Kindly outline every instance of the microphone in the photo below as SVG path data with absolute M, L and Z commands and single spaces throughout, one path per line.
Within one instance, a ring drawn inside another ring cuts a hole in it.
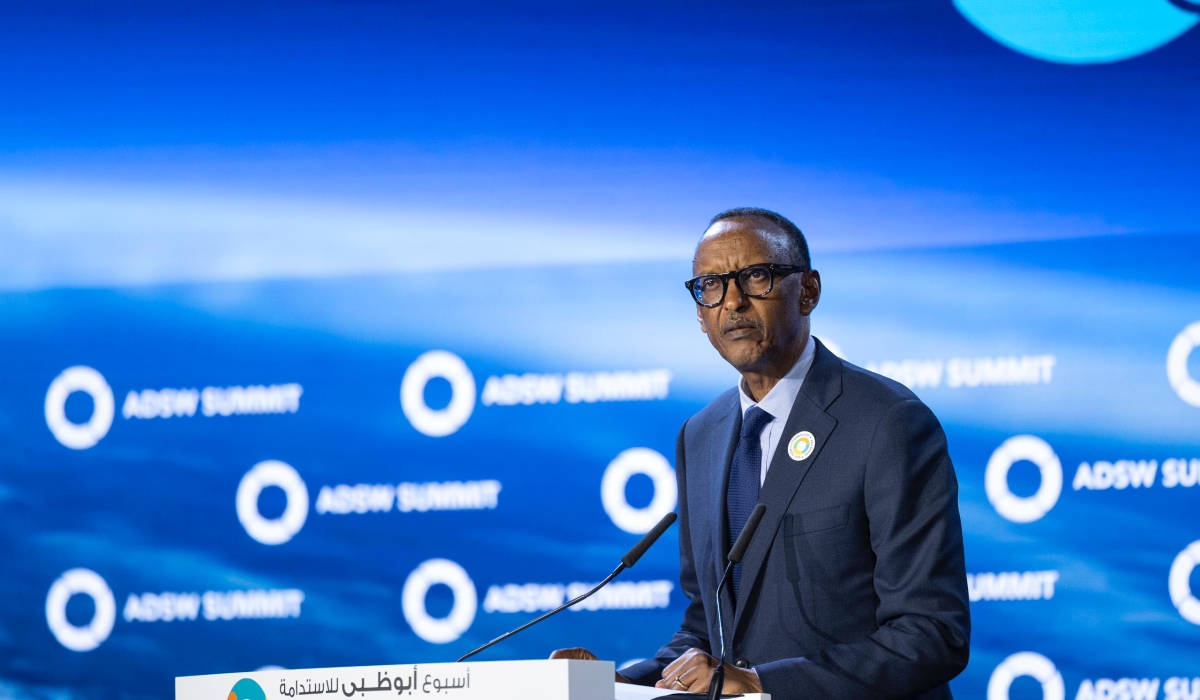
M 621 558 L 622 568 L 632 568 L 645 553 L 677 519 L 677 513 L 669 512 L 632 548 Z
M 461 662 L 534 625 L 588 598 L 610 582 L 625 569 L 633 567 L 645 553 L 677 519 L 676 513 L 669 512 L 636 544 L 622 557 L 621 562 L 605 579 L 588 591 L 531 621 L 496 638 L 478 647 L 459 658 L 456 662 Z
M 707 700 L 717 700 L 721 697 L 725 676 L 724 666 L 727 654 L 725 640 L 725 634 L 721 609 L 721 590 L 726 584 L 735 565 L 740 563 L 766 511 L 765 505 L 760 503 L 753 510 L 741 532 L 731 549 L 727 558 L 727 565 L 718 586 L 716 593 L 716 612 L 721 652 L 719 663 L 711 676 Z
M 728 556 L 728 569 L 741 561 L 760 522 L 765 515 L 765 505 L 760 503 L 755 507 L 742 531 L 732 547 Z

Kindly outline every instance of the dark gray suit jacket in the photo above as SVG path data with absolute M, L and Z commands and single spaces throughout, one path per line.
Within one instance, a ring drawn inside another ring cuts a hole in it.
M 725 588 L 723 602 L 730 659 L 755 668 L 772 700 L 827 698 L 951 698 L 947 682 L 964 668 L 968 660 L 970 626 L 957 483 L 942 427 L 928 408 L 903 386 L 843 361 L 818 342 L 814 361 L 790 414 L 760 494 L 767 512 L 744 558 L 738 601 Z M 742 422 L 738 390 L 727 391 L 685 423 L 679 435 L 676 466 L 679 491 L 681 586 L 690 601 L 680 629 L 655 657 L 621 671 L 636 683 L 654 684 L 666 665 L 693 646 L 719 655 L 714 596 L 731 540 L 724 509 L 729 470 Z M 816 437 L 815 450 L 802 462 L 786 454 L 791 436 L 806 429 Z

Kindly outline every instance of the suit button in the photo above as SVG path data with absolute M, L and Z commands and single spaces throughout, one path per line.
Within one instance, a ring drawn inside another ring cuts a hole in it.
M 739 668 L 749 668 L 750 664 L 745 658 L 740 658 L 735 661 L 734 665 Z

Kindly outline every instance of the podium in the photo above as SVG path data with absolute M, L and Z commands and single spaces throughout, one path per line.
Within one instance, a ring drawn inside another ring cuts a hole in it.
M 451 663 L 407 664 L 292 670 L 274 670 L 181 677 L 175 678 L 175 700 L 329 700 L 353 698 L 357 700 L 381 700 L 419 698 L 455 700 L 645 700 L 674 694 L 670 691 L 614 683 L 614 663 L 605 661 L 559 660 L 529 660 Z M 771 700 L 765 693 L 740 696 L 746 700 Z

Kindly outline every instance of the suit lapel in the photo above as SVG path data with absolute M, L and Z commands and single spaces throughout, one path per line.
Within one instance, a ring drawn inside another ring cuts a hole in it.
M 724 415 L 715 423 L 711 439 L 711 463 L 718 467 L 712 474 L 710 485 L 710 516 L 716 525 L 713 529 L 714 575 L 714 581 L 718 583 L 724 570 L 726 555 L 731 544 L 727 520 L 724 507 L 728 485 L 729 474 L 741 427 L 741 415 L 739 394 L 735 392 L 730 405 Z M 728 585 L 722 593 L 722 603 L 727 611 L 733 608 L 732 586 Z
M 743 566 L 731 638 L 736 638 L 750 596 L 760 575 L 789 506 L 806 475 L 819 458 L 824 447 L 837 424 L 837 420 L 824 411 L 841 392 L 841 361 L 818 342 L 814 361 L 792 408 L 760 493 L 760 502 L 766 506 L 766 513 L 743 559 Z M 803 461 L 793 460 L 788 453 L 788 446 L 793 436 L 802 431 L 811 432 L 816 440 L 813 452 Z

